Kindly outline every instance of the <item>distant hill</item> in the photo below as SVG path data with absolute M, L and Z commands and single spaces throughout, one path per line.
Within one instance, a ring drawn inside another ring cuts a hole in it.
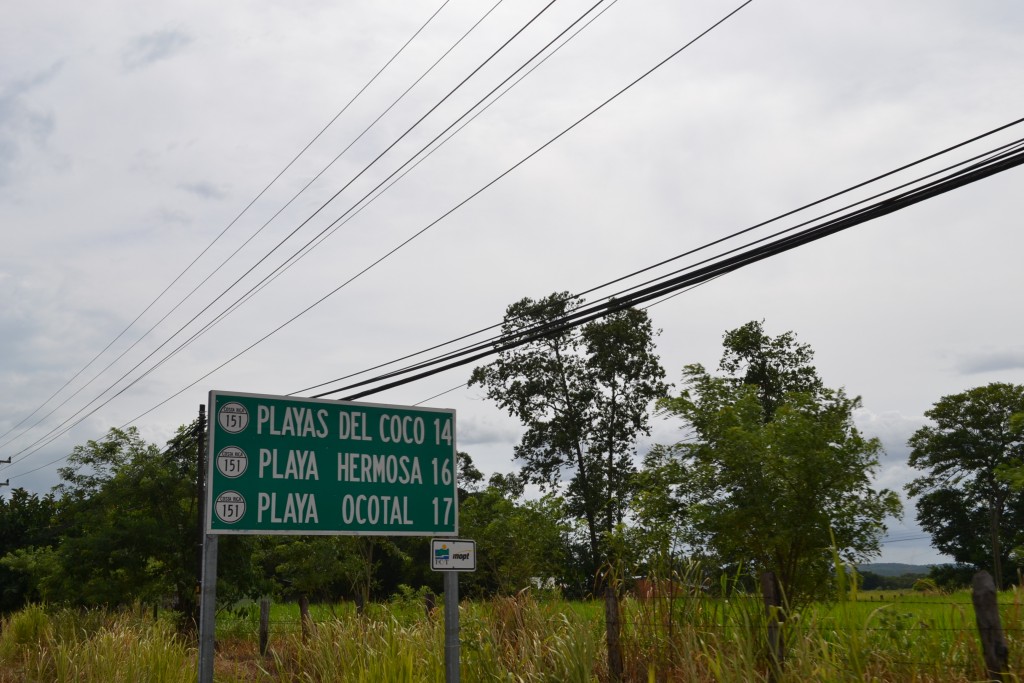
M 919 565 L 896 563 L 870 563 L 857 565 L 857 570 L 871 572 L 881 576 L 901 576 L 907 574 L 916 574 L 927 575 L 930 571 L 930 565 Z

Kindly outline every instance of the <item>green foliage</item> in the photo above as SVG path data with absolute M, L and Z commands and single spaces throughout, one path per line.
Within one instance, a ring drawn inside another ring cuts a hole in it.
M 914 582 L 912 589 L 916 592 L 933 594 L 939 592 L 939 587 L 933 579 L 925 577 L 927 578 L 921 578 Z
M 990 384 L 940 398 L 925 415 L 934 423 L 918 429 L 908 442 L 912 450 L 908 464 L 925 473 L 907 485 L 907 491 L 917 499 L 918 521 L 932 537 L 932 545 L 960 562 L 991 569 L 997 586 L 1002 586 L 1003 567 L 1010 559 L 1010 549 L 1024 542 L 1024 495 L 1013 487 L 1014 473 L 1024 467 L 1024 437 L 1017 428 L 1014 415 L 1024 411 L 1024 386 L 1001 383 Z
M 180 443 L 164 452 L 142 440 L 134 428 L 124 431 L 113 428 L 103 440 L 76 447 L 60 472 L 63 483 L 54 489 L 60 494 L 58 520 L 62 535 L 57 551 L 60 574 L 45 580 L 53 599 L 90 604 L 122 604 L 137 599 L 152 600 L 176 593 L 190 595 L 194 580 L 196 515 L 195 474 L 195 449 Z
M 50 622 L 43 608 L 38 605 L 31 605 L 12 616 L 7 622 L 3 631 L 3 647 L 1 651 L 6 658 L 12 656 L 14 648 L 34 646 L 41 642 L 45 642 L 50 636 L 51 632 Z
M 281 594 L 285 596 L 304 596 L 320 599 L 328 597 L 325 589 L 344 575 L 341 559 L 345 550 L 342 536 L 296 536 L 292 537 L 262 537 L 264 549 L 268 556 L 266 561 L 273 566 L 273 572 L 281 587 Z
M 584 325 L 579 331 L 545 332 L 553 322 L 577 309 L 583 300 L 558 292 L 540 300 L 524 299 L 508 307 L 501 331 L 507 336 L 538 334 L 536 338 L 519 347 L 502 351 L 491 365 L 476 368 L 469 383 L 484 386 L 488 397 L 527 427 L 514 453 L 528 479 L 545 487 L 556 487 L 564 476 L 570 476 L 566 494 L 568 511 L 586 521 L 589 544 L 589 572 L 591 576 L 602 561 L 601 539 L 623 521 L 630 498 L 635 467 L 632 457 L 637 436 L 649 433 L 649 403 L 664 392 L 663 373 L 653 348 L 654 332 L 646 313 L 632 308 Z
M 164 451 L 144 442 L 135 429 L 111 429 L 104 438 L 75 447 L 60 472 L 62 483 L 53 489 L 57 497 L 35 498 L 18 493 L 9 504 L 37 515 L 37 528 L 45 516 L 49 543 L 27 543 L 6 553 L 0 564 L 7 570 L 17 572 L 41 599 L 85 605 L 124 605 L 136 600 L 163 601 L 172 597 L 183 612 L 192 601 L 196 569 L 198 565 L 196 478 L 197 446 L 196 425 L 182 426 Z
M 377 572 L 382 558 L 390 556 L 406 559 L 402 551 L 391 539 L 361 536 L 262 536 L 257 538 L 253 554 L 254 563 L 260 567 L 266 580 L 261 586 L 261 592 L 272 592 L 283 598 L 333 599 L 342 594 L 353 595 L 365 605 L 377 585 Z
M 858 571 L 859 583 L 859 588 L 866 591 L 877 590 L 900 590 L 911 589 L 916 581 L 926 576 L 922 574 L 902 574 L 897 576 L 883 575 L 869 571 Z
M 6 613 L 23 606 L 29 602 L 43 597 L 37 587 L 39 578 L 46 573 L 40 563 L 33 561 L 34 555 L 48 551 L 57 539 L 52 520 L 57 508 L 53 495 L 39 496 L 20 487 L 15 487 L 7 499 L 0 499 L 0 558 L 11 553 L 18 555 L 9 562 L 0 559 L 0 612 Z
M 56 550 L 48 546 L 40 547 L 31 546 L 17 549 L 0 558 L 0 565 L 18 577 L 17 583 L 22 589 L 20 593 L 22 598 L 34 597 L 40 600 L 49 600 L 57 596 L 55 585 L 61 572 L 60 559 Z
M 971 585 L 974 574 L 978 571 L 977 567 L 967 564 L 956 563 L 958 564 L 942 564 L 931 567 L 928 576 L 941 589 L 948 592 L 967 588 Z
M 195 680 L 195 652 L 173 630 L 172 624 L 166 620 L 143 620 L 128 612 L 110 612 L 71 610 L 50 611 L 33 605 L 5 620 L 0 637 L 0 681 L 16 680 L 37 683 L 131 683 L 138 681 L 186 682 Z
M 721 367 L 738 375 L 713 376 L 698 364 L 684 369 L 685 388 L 679 396 L 661 401 L 661 409 L 686 419 L 694 438 L 670 449 L 677 462 L 679 487 L 673 494 L 679 506 L 685 506 L 692 526 L 691 542 L 711 554 L 719 564 L 738 566 L 750 562 L 757 571 L 774 571 L 790 605 L 827 593 L 833 572 L 832 544 L 844 562 L 854 563 L 878 553 L 885 517 L 902 512 L 897 495 L 889 490 L 875 491 L 871 481 L 882 448 L 877 439 L 866 439 L 854 425 L 852 414 L 860 405 L 859 398 L 848 398 L 843 390 L 825 389 L 809 361 L 813 356 L 808 346 L 797 344 L 790 332 L 773 339 L 764 334 L 756 321 L 725 335 L 726 347 Z M 763 377 L 768 386 L 747 383 Z
M 812 605 L 791 614 L 782 627 L 787 650 L 780 681 L 974 681 L 986 679 L 969 595 L 909 595 Z M 394 604 L 379 605 L 360 618 L 350 609 L 312 606 L 317 627 L 306 640 L 299 635 L 299 616 L 294 605 L 273 605 L 270 653 L 260 658 L 256 648 L 256 615 L 229 630 L 219 629 L 215 663 L 216 681 L 432 682 L 444 679 L 444 623 L 441 609 L 428 614 L 411 588 Z M 195 651 L 163 621 L 139 616 L 138 611 L 80 610 L 31 607 L 0 622 L 0 681 L 54 682 L 89 681 L 195 681 Z M 758 594 L 729 593 L 719 597 L 691 593 L 671 599 L 622 600 L 625 681 L 758 681 L 767 679 L 764 609 Z M 525 595 L 461 604 L 462 680 L 537 683 L 608 681 L 601 602 L 538 602 Z M 1024 627 L 1024 594 L 1017 590 L 1000 595 L 1004 628 L 1011 638 Z M 1024 658 L 1011 639 L 1010 678 L 1024 674 Z
M 470 493 L 479 491 L 482 487 L 484 479 L 483 474 L 474 464 L 471 456 L 467 452 L 457 451 L 457 458 L 458 465 L 457 474 L 457 482 L 460 500 L 462 500 Z
M 752 321 L 736 329 L 726 332 L 723 339 L 724 350 L 719 369 L 728 374 L 725 380 L 736 388 L 743 386 L 756 386 L 757 398 L 762 407 L 765 421 L 771 421 L 788 393 L 801 393 L 814 394 L 824 387 L 812 364 L 813 351 L 809 345 L 797 343 L 794 333 L 787 331 L 775 337 L 768 336 L 763 329 L 763 321 Z
M 550 495 L 535 501 L 517 502 L 505 496 L 501 488 L 489 487 L 482 492 L 469 496 L 460 509 L 460 534 L 477 541 L 478 569 L 461 577 L 467 595 L 510 595 L 531 586 L 534 580 L 544 581 L 551 577 L 561 577 L 566 561 L 564 507 L 558 498 Z
M 637 476 L 633 502 L 633 521 L 625 530 L 628 546 L 635 550 L 627 560 L 636 566 L 630 573 L 646 574 L 650 568 L 663 565 L 695 546 L 689 514 L 688 502 L 692 497 L 690 489 L 691 481 L 688 477 L 684 464 L 677 456 L 674 448 L 656 444 L 644 458 L 643 466 Z

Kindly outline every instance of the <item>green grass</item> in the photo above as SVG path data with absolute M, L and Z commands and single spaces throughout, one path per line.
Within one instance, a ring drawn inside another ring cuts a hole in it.
M 314 682 L 343 681 L 444 681 L 442 604 L 428 617 L 419 596 L 409 594 L 388 604 L 372 605 L 359 617 L 351 604 L 315 605 L 311 609 L 316 628 L 303 640 L 296 604 L 274 604 L 271 614 L 272 632 L 269 653 L 263 658 L 257 652 L 258 604 L 218 615 L 217 681 Z M 881 594 L 862 593 L 848 602 L 815 605 L 790 616 L 784 626 L 785 662 L 779 681 L 975 681 L 985 679 L 969 593 L 937 596 L 888 592 Z M 118 612 L 88 611 L 32 606 L 8 617 L 0 625 L 0 681 L 195 681 L 196 647 L 173 632 L 173 613 L 155 619 L 136 610 Z M 624 665 L 628 681 L 766 681 L 765 613 L 758 596 L 733 596 L 729 600 L 700 595 L 647 601 L 625 598 L 622 603 Z M 528 683 L 583 683 L 607 681 L 603 604 L 537 600 L 524 596 L 461 604 L 462 680 Z M 1019 591 L 1001 595 L 1003 622 L 1011 652 L 1011 670 L 1019 679 L 1024 671 L 1024 601 Z

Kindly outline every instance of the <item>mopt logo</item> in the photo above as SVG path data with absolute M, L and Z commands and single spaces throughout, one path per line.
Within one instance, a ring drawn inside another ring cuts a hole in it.
M 476 571 L 476 548 L 475 541 L 463 539 L 432 539 L 431 550 L 431 569 L 435 571 Z

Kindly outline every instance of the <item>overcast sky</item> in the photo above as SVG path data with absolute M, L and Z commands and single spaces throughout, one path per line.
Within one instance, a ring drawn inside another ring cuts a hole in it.
M 582 291 L 810 202 L 1024 116 L 1024 4 L 1007 0 L 822 1 L 757 0 L 460 208 L 439 218 L 736 8 L 739 2 L 622 0 L 598 4 L 607 11 L 401 180 L 243 306 L 118 396 L 111 396 L 165 357 L 345 212 L 594 4 L 558 0 L 355 181 L 348 183 L 547 5 L 544 1 L 450 1 L 358 98 L 353 98 L 437 10 L 441 2 L 138 2 L 99 0 L 88 3 L 21 3 L 7 10 L 0 32 L 0 429 L 0 456 L 15 461 L 0 472 L 13 485 L 44 492 L 58 481 L 56 469 L 74 446 L 133 420 L 146 440 L 160 444 L 195 416 L 209 389 L 285 395 L 498 323 L 508 303 L 557 291 Z M 1015 169 L 744 269 L 650 308 L 663 364 L 677 385 L 684 363 L 718 366 L 723 332 L 759 318 L 773 335 L 790 329 L 813 348 L 824 380 L 864 399 L 857 423 L 886 446 L 878 484 L 900 489 L 911 477 L 906 440 L 938 397 L 995 381 L 1024 382 L 1024 316 L 1020 315 L 1023 170 Z M 458 410 L 459 444 L 485 473 L 510 470 L 520 427 L 474 389 L 459 388 L 427 403 Z M 919 563 L 941 561 L 916 524 L 910 503 L 881 560 Z M 379 403 L 416 404 L 467 381 L 464 368 L 369 397 Z M 950 164 L 1022 136 L 1018 126 L 948 158 Z M 329 298 L 221 369 L 210 372 L 335 289 Z M 242 211 L 351 100 L 351 105 L 247 211 Z M 372 127 L 359 136 L 478 21 L 479 25 Z M 341 285 L 431 223 L 430 229 L 340 290 Z M 670 443 L 679 427 L 658 421 L 653 439 Z

